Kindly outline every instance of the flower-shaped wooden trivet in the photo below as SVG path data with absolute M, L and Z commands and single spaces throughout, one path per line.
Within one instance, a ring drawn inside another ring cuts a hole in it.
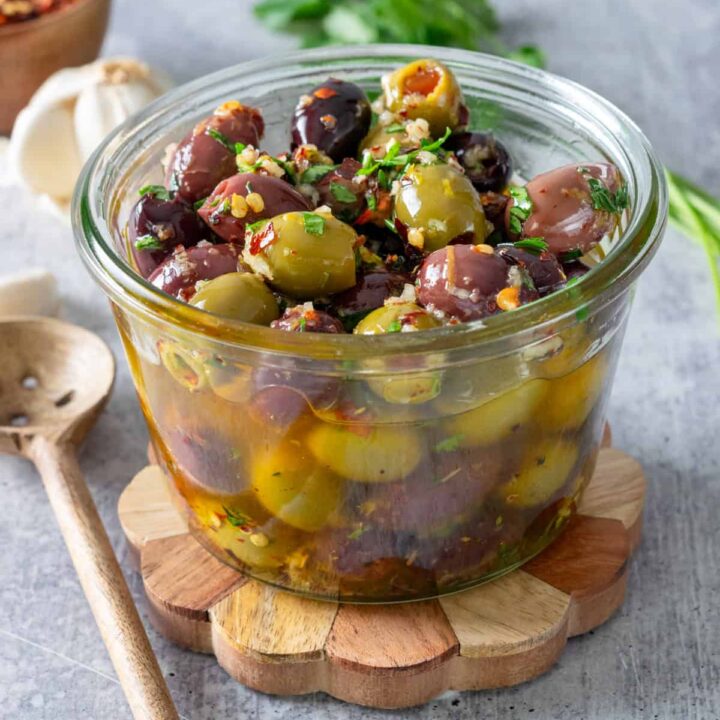
M 136 550 L 155 627 L 171 641 L 196 651 L 214 653 L 220 665 L 241 683 L 264 692 L 285 695 L 323 691 L 342 700 L 373 707 L 396 708 L 421 704 L 447 690 L 474 690 L 519 684 L 547 671 L 561 655 L 568 637 L 585 633 L 605 621 L 624 601 L 629 556 L 639 540 L 645 485 L 641 467 L 633 458 L 613 448 L 600 451 L 597 469 L 578 510 L 562 536 L 550 548 L 518 570 L 491 583 L 438 600 L 388 605 L 347 605 L 306 599 L 246 578 L 216 560 L 190 536 L 184 520 L 172 504 L 162 471 L 156 466 L 147 467 L 134 478 L 121 497 L 119 507 L 121 523 L 132 547 Z

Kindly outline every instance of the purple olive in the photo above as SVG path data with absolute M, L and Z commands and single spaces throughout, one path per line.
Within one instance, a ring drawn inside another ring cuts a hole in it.
M 382 307 L 386 299 L 401 294 L 406 283 L 410 282 L 409 278 L 405 275 L 378 268 L 371 270 L 360 276 L 355 286 L 334 296 L 332 300 L 332 308 L 342 320 L 346 327 L 350 330 L 366 315 L 373 310 Z
M 506 187 L 512 172 L 512 163 L 508 152 L 502 143 L 495 139 L 492 134 L 472 132 L 457 132 L 452 134 L 444 144 L 444 148 L 453 152 L 464 169 L 467 176 L 479 192 L 499 192 Z
M 343 325 L 338 319 L 333 317 L 326 312 L 302 305 L 297 306 L 286 309 L 282 317 L 272 322 L 270 328 L 293 332 L 301 332 L 335 334 L 344 333 Z
M 182 300 L 189 301 L 195 293 L 195 284 L 201 280 L 210 280 L 224 274 L 238 271 L 239 247 L 232 244 L 224 244 L 214 245 L 204 241 L 197 245 L 187 248 L 178 248 L 159 265 L 148 278 L 151 283 L 165 292 Z
M 496 229 L 504 229 L 504 217 L 509 200 L 508 196 L 495 192 L 491 192 L 480 193 L 480 200 L 487 220 L 494 224 Z
M 566 263 L 562 266 L 567 282 L 575 278 L 581 278 L 590 271 L 590 268 L 577 260 Z
M 326 409 L 331 407 L 336 403 L 342 382 L 336 377 L 325 376 L 315 373 L 290 370 L 284 370 L 268 366 L 259 367 L 254 373 L 253 384 L 256 392 L 259 393 L 270 387 L 282 388 L 286 390 L 300 395 L 316 409 Z M 277 397 L 281 398 L 282 394 L 278 392 Z
M 588 180 L 595 180 L 609 193 L 614 194 L 622 187 L 622 180 L 617 168 L 610 164 L 584 164 L 564 166 L 537 176 L 527 184 L 526 189 L 532 204 L 532 211 L 522 225 L 522 237 L 542 237 L 548 245 L 551 252 L 557 255 L 578 250 L 584 254 L 591 249 L 607 234 L 614 230 L 618 222 L 618 214 L 596 209 Z M 510 230 L 511 212 L 515 200 L 509 204 L 506 214 L 506 224 Z
M 488 245 L 452 245 L 432 252 L 421 265 L 417 278 L 418 298 L 420 304 L 432 311 L 437 311 L 462 321 L 475 320 L 498 312 L 497 295 L 508 286 L 508 264 Z
M 556 256 L 546 250 L 537 254 L 517 247 L 511 244 L 503 244 L 496 247 L 498 254 L 506 260 L 510 265 L 517 266 L 527 271 L 540 295 L 545 295 L 557 289 L 566 282 L 566 276 L 561 265 Z
M 311 208 L 306 198 L 285 181 L 268 175 L 250 173 L 236 174 L 220 182 L 198 210 L 198 214 L 214 233 L 227 242 L 243 244 L 246 225 L 288 212 L 310 210 Z M 241 200 L 232 201 L 234 195 L 240 196 Z M 246 200 L 251 195 L 250 202 Z
M 237 170 L 236 165 L 234 145 L 240 143 L 257 147 L 264 130 L 263 118 L 257 109 L 232 101 L 219 107 L 213 115 L 197 124 L 178 145 L 171 156 L 166 175 L 166 183 L 169 188 L 175 190 L 182 199 L 189 203 L 194 203 L 210 194 L 220 181 L 234 174 Z
M 327 205 L 335 216 L 347 222 L 352 222 L 360 215 L 366 205 L 364 184 L 353 182 L 356 172 L 361 168 L 361 164 L 353 158 L 345 158 L 340 165 L 322 178 L 316 186 L 319 198 L 318 205 Z
M 259 390 L 254 394 L 249 405 L 249 413 L 254 420 L 267 426 L 279 433 L 285 433 L 297 422 L 302 419 L 312 417 L 311 409 L 307 399 L 301 392 L 286 386 L 270 385 Z
M 142 196 L 132 209 L 128 223 L 128 240 L 133 260 L 138 271 L 146 279 L 177 245 L 188 247 L 201 241 L 207 233 L 199 222 L 191 207 L 179 200 L 162 200 L 152 193 L 148 193 Z
M 368 132 L 371 120 L 371 111 L 370 104 L 363 90 L 355 84 L 333 78 L 330 78 L 312 90 L 309 95 L 302 96 L 295 110 L 291 126 L 292 148 L 307 144 L 312 144 L 329 155 L 336 162 L 340 162 L 347 157 L 354 157 L 357 153 L 360 142 Z

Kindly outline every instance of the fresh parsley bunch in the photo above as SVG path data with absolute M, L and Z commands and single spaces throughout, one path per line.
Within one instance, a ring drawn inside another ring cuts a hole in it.
M 489 0 L 364 0 L 262 0 L 254 6 L 255 15 L 271 29 L 290 33 L 300 36 L 303 47 L 336 44 L 391 43 L 409 43 L 448 46 L 488 52 L 513 58 L 534 66 L 544 67 L 544 54 L 535 46 L 526 46 L 510 51 L 499 38 L 500 25 Z

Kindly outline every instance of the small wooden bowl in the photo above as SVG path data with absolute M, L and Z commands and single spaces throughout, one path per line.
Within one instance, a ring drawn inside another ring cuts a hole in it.
M 37 88 L 53 73 L 62 68 L 85 64 L 97 58 L 106 32 L 111 0 L 78 0 L 67 8 L 34 19 L 0 26 L 0 99 L 0 134 L 9 134 L 18 113 L 26 105 Z

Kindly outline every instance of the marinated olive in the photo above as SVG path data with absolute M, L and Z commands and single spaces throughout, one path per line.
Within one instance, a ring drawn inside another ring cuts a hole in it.
M 312 457 L 305 455 L 293 444 L 289 442 L 262 451 L 253 459 L 250 474 L 253 489 L 259 501 L 277 518 L 301 530 L 318 530 L 326 524 L 331 516 L 339 507 L 342 497 L 342 481 L 328 469 L 319 465 Z
M 315 410 L 323 410 L 331 407 L 337 402 L 340 382 L 336 377 L 323 375 L 307 371 L 303 372 L 299 370 L 285 370 L 268 365 L 257 368 L 254 374 L 253 383 L 257 393 L 268 387 L 278 387 L 302 394 Z M 282 395 L 277 394 L 273 396 L 276 402 L 282 402 Z M 276 410 L 278 414 L 284 411 L 278 405 Z
M 578 449 L 576 445 L 562 440 L 550 441 L 531 447 L 518 473 L 499 490 L 509 506 L 532 507 L 547 503 L 558 490 L 567 482 L 578 457 Z
M 362 482 L 391 482 L 400 479 L 413 471 L 422 458 L 423 450 L 420 438 L 412 429 L 394 426 L 376 427 L 364 425 L 350 425 L 346 426 L 323 423 L 310 432 L 307 438 L 307 446 L 319 461 L 347 479 Z
M 190 301 L 192 305 L 221 316 L 261 325 L 268 325 L 279 316 L 278 304 L 273 294 L 260 278 L 248 272 L 234 272 L 219 276 L 202 284 Z
M 577 260 L 562 264 L 563 270 L 568 282 L 574 279 L 578 279 L 582 277 L 590 271 L 590 267 L 584 265 L 581 261 Z
M 455 438 L 458 445 L 462 447 L 488 446 L 506 439 L 531 422 L 537 411 L 542 423 L 545 415 L 540 415 L 538 409 L 548 393 L 548 382 L 543 380 L 530 380 L 514 389 L 494 398 L 474 409 L 448 419 L 443 424 L 447 436 Z
M 325 82 L 313 89 L 309 95 L 302 96 L 296 108 L 292 121 L 291 132 L 293 148 L 305 144 L 313 144 L 325 152 L 336 162 L 341 162 L 344 158 L 356 156 L 360 142 L 369 129 L 371 118 L 371 110 L 369 101 L 361 88 L 353 83 L 329 77 Z
M 238 268 L 239 247 L 231 244 L 213 245 L 205 241 L 188 248 L 178 248 L 157 267 L 148 278 L 149 282 L 169 294 L 187 301 L 195 294 L 195 284 L 202 280 L 210 280 L 224 274 L 236 272 Z
M 282 330 L 293 332 L 325 333 L 332 334 L 345 333 L 342 323 L 336 318 L 323 311 L 314 309 L 311 302 L 286 309 L 282 317 L 272 322 L 271 327 Z
M 453 240 L 460 237 L 467 238 L 467 242 L 482 243 L 492 229 L 487 222 L 479 197 L 468 178 L 449 165 L 414 165 L 400 181 L 400 187 L 395 199 L 395 213 L 398 220 L 409 229 L 408 236 L 410 243 L 427 252 L 431 252 L 445 246 Z M 415 241 L 412 236 L 411 230 L 415 231 Z
M 305 395 L 291 387 L 271 385 L 255 392 L 249 405 L 249 413 L 252 418 L 263 426 L 264 431 L 280 434 L 288 433 L 300 420 L 309 420 L 312 416 L 311 407 Z
M 333 297 L 333 307 L 341 319 L 346 328 L 350 330 L 371 311 L 382 307 L 385 301 L 391 297 L 399 296 L 402 292 L 405 284 L 409 282 L 409 277 L 399 273 L 390 272 L 380 268 L 363 273 L 353 287 Z
M 340 219 L 349 222 L 354 221 L 361 213 L 366 205 L 365 195 L 366 183 L 353 182 L 356 172 L 361 167 L 360 163 L 352 158 L 346 158 L 338 167 L 323 176 L 316 187 L 318 194 L 318 204 L 328 206 L 334 215 Z
M 373 311 L 360 321 L 354 330 L 354 334 L 382 334 L 414 331 L 431 329 L 441 325 L 440 321 L 425 310 L 414 303 L 394 301 L 390 300 L 386 305 Z
M 294 551 L 301 542 L 302 534 L 277 520 L 272 519 L 261 525 L 252 525 L 246 528 L 239 528 L 228 522 L 223 522 L 219 528 L 213 530 L 213 539 L 234 558 L 252 571 L 260 571 L 279 568 L 286 562 L 288 555 Z
M 467 321 L 485 317 L 498 311 L 498 295 L 510 286 L 509 269 L 507 263 L 488 245 L 453 245 L 435 251 L 428 256 L 420 267 L 417 278 L 418 299 L 421 304 L 432 311 L 438 311 L 449 317 Z
M 571 373 L 550 381 L 550 386 L 546 400 L 543 404 L 541 411 L 543 425 L 548 428 L 562 430 L 572 430 L 580 427 L 590 414 L 600 396 L 607 377 L 608 364 L 604 353 L 599 353 Z
M 509 264 L 520 267 L 526 271 L 540 295 L 545 295 L 558 289 L 565 283 L 566 277 L 562 267 L 555 255 L 546 251 L 536 253 L 525 250 L 510 244 L 497 246 L 497 251 Z
M 208 196 L 222 179 L 232 176 L 236 171 L 236 156 L 234 145 L 240 143 L 257 147 L 264 131 L 264 124 L 260 111 L 235 101 L 230 101 L 220 106 L 213 115 L 197 124 L 178 145 L 171 156 L 166 172 L 166 184 L 187 202 L 193 203 Z
M 246 225 L 284 213 L 294 211 L 311 210 L 310 205 L 306 198 L 285 181 L 268 175 L 248 173 L 242 173 L 223 180 L 206 199 L 197 213 L 214 233 L 227 242 L 243 244 Z
M 485 192 L 480 194 L 480 200 L 487 220 L 493 224 L 496 232 L 504 232 L 505 229 L 504 224 L 505 213 L 509 202 L 509 196 L 494 192 Z
M 453 152 L 464 169 L 467 176 L 479 192 L 499 192 L 506 187 L 512 173 L 512 165 L 509 153 L 501 142 L 495 139 L 492 134 L 472 132 L 458 132 L 452 134 L 442 147 Z
M 132 209 L 128 225 L 128 241 L 133 260 L 138 271 L 144 278 L 148 278 L 153 271 L 177 245 L 188 246 L 198 244 L 203 238 L 203 229 L 191 207 L 178 200 L 161 200 L 154 192 L 148 192 L 141 197 Z
M 523 237 L 542 237 L 548 245 L 551 252 L 563 258 L 563 254 L 579 251 L 584 254 L 594 247 L 604 236 L 614 231 L 619 222 L 619 212 L 609 212 L 600 205 L 596 208 L 597 192 L 592 192 L 589 181 L 597 182 L 612 199 L 619 211 L 624 208 L 625 202 L 622 196 L 622 179 L 616 167 L 609 164 L 586 164 L 565 166 L 537 176 L 527 184 L 526 189 L 531 205 L 527 219 L 518 218 L 513 222 L 512 210 L 518 200 L 514 200 L 509 204 L 506 214 L 506 222 L 510 232 L 517 228 L 517 220 L 521 223 Z M 621 197 L 616 196 L 621 191 Z
M 440 136 L 448 127 L 454 130 L 460 123 L 463 98 L 460 88 L 452 72 L 440 62 L 430 59 L 423 59 L 412 62 L 382 78 L 385 106 L 392 112 L 411 119 L 422 118 L 428 121 L 433 135 Z
M 355 256 L 354 249 L 358 241 L 355 231 L 349 226 L 329 214 L 292 212 L 275 217 L 265 226 L 253 234 L 245 249 L 243 256 L 248 265 L 256 272 L 266 277 L 273 286 L 281 292 L 296 298 L 315 298 L 345 290 L 355 284 Z

